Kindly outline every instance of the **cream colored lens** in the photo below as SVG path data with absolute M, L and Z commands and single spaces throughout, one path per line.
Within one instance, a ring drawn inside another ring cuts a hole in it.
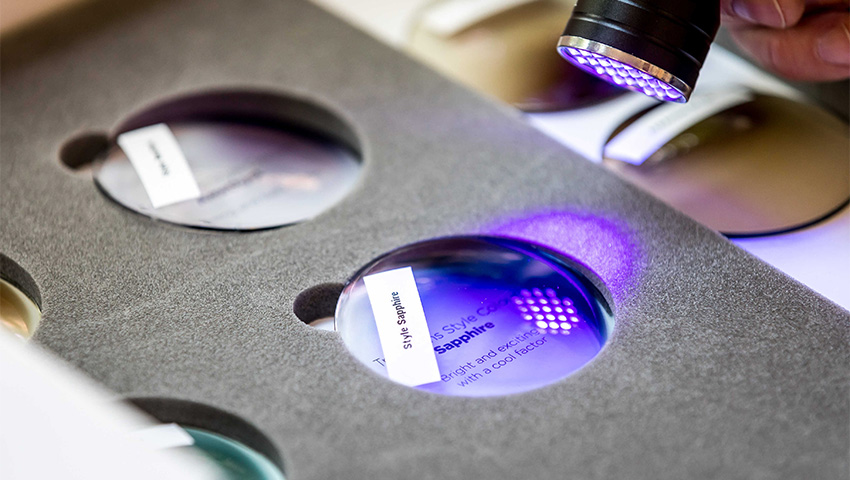
M 783 98 L 756 95 L 753 101 L 730 108 L 690 127 L 662 146 L 640 166 L 608 158 L 603 162 L 618 174 L 705 225 L 731 236 L 765 235 L 802 227 L 822 219 L 846 204 L 850 196 L 850 138 L 846 124 L 820 108 Z M 611 136 L 612 140 L 642 113 L 625 123 Z
M 555 48 L 558 36 L 572 12 L 575 1 L 542 0 L 511 3 L 514 7 L 504 10 L 488 11 L 485 2 L 476 2 L 481 4 L 480 12 L 466 12 L 468 17 L 465 24 L 452 17 L 453 7 L 466 3 L 477 3 L 463 0 L 449 0 L 436 3 L 425 9 L 417 19 L 407 46 L 407 51 L 420 60 L 446 75 L 478 91 L 527 111 L 548 111 L 569 109 L 593 103 L 619 93 L 618 89 L 585 73 L 561 59 Z M 454 29 L 446 28 L 446 24 L 455 25 Z
M 17 336 L 27 339 L 31 337 L 37 328 L 41 318 L 41 312 L 34 302 L 22 292 L 7 281 L 0 279 L 0 324 L 6 329 Z

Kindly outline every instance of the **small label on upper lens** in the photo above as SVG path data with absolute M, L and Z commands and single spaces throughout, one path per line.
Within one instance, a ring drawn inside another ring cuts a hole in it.
M 440 374 L 421 300 L 411 267 L 404 267 L 367 276 L 363 278 L 375 320 L 389 378 L 397 382 L 410 386 L 415 386 L 440 381 Z
M 157 208 L 200 197 L 200 190 L 184 155 L 175 137 L 167 125 L 161 123 L 120 134 L 117 139 L 118 144 L 127 156 L 137 173 L 154 208 Z

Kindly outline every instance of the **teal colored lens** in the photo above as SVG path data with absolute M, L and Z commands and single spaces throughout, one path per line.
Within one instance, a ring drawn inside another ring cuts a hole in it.
M 285 480 L 285 477 L 278 467 L 263 455 L 241 443 L 217 434 L 208 431 L 184 427 L 187 433 L 193 438 L 195 443 L 191 448 L 209 460 L 221 471 L 223 480 Z

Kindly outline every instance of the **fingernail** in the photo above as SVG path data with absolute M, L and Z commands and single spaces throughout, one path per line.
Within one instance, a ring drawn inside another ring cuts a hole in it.
M 731 5 L 732 10 L 734 14 L 741 18 L 754 23 L 758 23 L 753 12 L 750 11 L 749 7 L 749 3 L 745 0 L 732 0 Z
M 828 63 L 840 65 L 850 65 L 850 32 L 843 26 L 832 30 L 820 39 L 817 46 L 817 53 L 822 60 Z

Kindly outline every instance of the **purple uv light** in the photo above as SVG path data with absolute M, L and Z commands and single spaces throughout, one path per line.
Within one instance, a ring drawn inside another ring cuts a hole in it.
M 558 50 L 564 58 L 585 71 L 593 75 L 601 78 L 615 85 L 625 88 L 665 101 L 683 103 L 687 100 L 684 94 L 674 87 L 639 69 L 600 54 L 574 47 L 562 47 Z

